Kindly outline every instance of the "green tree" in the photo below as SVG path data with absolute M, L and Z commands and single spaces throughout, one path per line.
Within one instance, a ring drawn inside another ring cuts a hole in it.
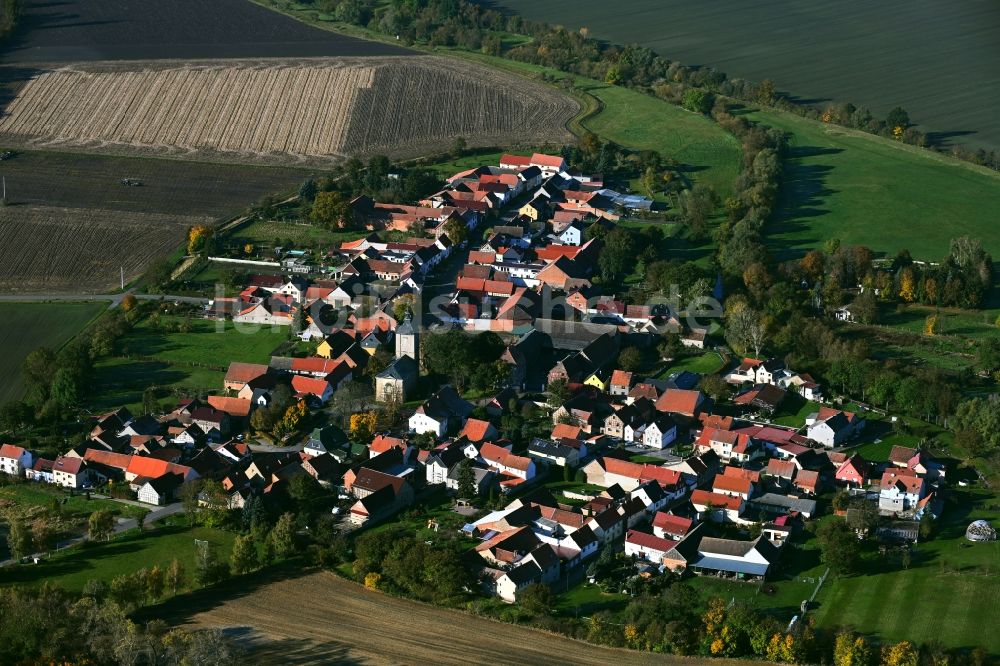
M 110 511 L 104 510 L 94 511 L 89 517 L 88 522 L 88 528 L 90 539 L 94 541 L 105 541 L 111 538 L 114 528 L 114 518 Z
M 550 613 L 554 602 L 554 596 L 551 590 L 547 585 L 540 583 L 535 583 L 528 586 L 519 596 L 518 600 L 520 604 L 525 610 L 534 615 L 544 615 Z
M 273 549 L 274 556 L 280 559 L 285 559 L 297 553 L 297 546 L 294 523 L 294 514 L 286 512 L 280 517 L 269 535 L 268 539 Z
M 635 257 L 637 249 L 634 236 L 629 230 L 617 227 L 604 236 L 604 245 L 598 258 L 598 264 L 603 278 L 609 282 L 614 282 L 629 272 L 635 264 Z
M 339 192 L 330 191 L 328 192 L 320 192 L 316 194 L 311 210 L 311 219 L 316 223 L 328 229 L 338 229 L 348 227 L 347 220 L 349 209 L 349 204 Z
M 248 573 L 254 570 L 257 564 L 257 550 L 252 536 L 248 535 L 239 535 L 234 539 L 233 549 L 231 557 L 231 568 L 233 572 L 240 575 Z
M 618 359 L 618 366 L 622 369 L 628 372 L 637 372 L 642 368 L 644 361 L 642 351 L 635 347 L 627 347 L 620 352 Z
M 852 573 L 857 570 L 860 559 L 860 545 L 855 533 L 845 521 L 839 518 L 832 518 L 821 525 L 817 533 L 821 551 L 821 559 L 835 573 L 843 575 Z
M 10 520 L 9 531 L 7 537 L 7 546 L 12 558 L 16 561 L 22 559 L 30 554 L 32 539 L 31 531 L 23 520 L 17 519 Z
M 473 500 L 477 495 L 474 470 L 473 471 L 471 460 L 465 459 L 459 463 L 457 474 L 458 487 L 457 491 L 459 497 L 466 500 Z
M 902 108 L 897 106 L 891 110 L 886 117 L 886 124 L 890 129 L 894 129 L 898 127 L 905 129 L 910 126 L 910 119 L 908 113 Z
M 699 89 L 693 88 L 686 90 L 682 98 L 682 106 L 686 109 L 690 111 L 702 114 L 707 114 L 711 109 L 714 103 L 714 96 L 706 91 Z
M 444 229 L 447 236 L 456 245 L 466 241 L 468 237 L 468 227 L 464 220 L 457 215 L 453 215 L 445 222 Z

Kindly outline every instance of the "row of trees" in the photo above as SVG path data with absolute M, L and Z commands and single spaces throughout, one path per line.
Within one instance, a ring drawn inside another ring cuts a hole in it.
M 224 665 L 237 663 L 241 655 L 230 639 L 218 631 L 188 631 L 170 628 L 158 619 L 141 626 L 127 616 L 125 609 L 107 595 L 86 595 L 78 598 L 63 590 L 45 584 L 38 588 L 7 587 L 0 590 L 0 663 L 87 663 L 132 665 L 138 663 L 170 665 Z

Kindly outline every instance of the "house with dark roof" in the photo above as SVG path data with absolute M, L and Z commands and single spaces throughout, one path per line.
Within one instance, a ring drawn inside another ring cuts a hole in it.
M 771 543 L 763 534 L 751 541 L 717 538 L 708 536 L 704 525 L 699 525 L 672 548 L 663 558 L 665 566 L 676 572 L 688 570 L 700 575 L 705 574 L 743 580 L 761 580 L 772 572 L 780 557 L 780 548 Z
M 184 481 L 183 476 L 179 474 L 169 473 L 156 478 L 149 479 L 139 487 L 137 495 L 138 501 L 148 504 L 159 506 L 168 504 L 172 501 L 176 491 Z
M 460 397 L 453 387 L 449 385 L 444 385 L 421 405 L 409 419 L 409 429 L 413 432 L 420 434 L 429 432 L 441 438 L 454 424 L 455 428 L 464 421 L 473 410 L 473 405 Z

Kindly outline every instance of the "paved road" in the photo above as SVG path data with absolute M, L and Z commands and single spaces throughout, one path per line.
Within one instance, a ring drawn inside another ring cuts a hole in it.
M 0 302 L 37 302 L 41 301 L 70 302 L 110 301 L 109 310 L 118 307 L 126 294 L 130 292 L 115 294 L 76 294 L 54 293 L 24 294 L 6 294 L 0 295 Z M 174 301 L 198 305 L 207 305 L 210 299 L 199 297 L 172 295 L 146 294 L 133 294 L 138 300 L 157 301 Z

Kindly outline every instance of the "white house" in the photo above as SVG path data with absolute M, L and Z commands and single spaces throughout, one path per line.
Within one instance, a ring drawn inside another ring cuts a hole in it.
M 677 439 L 677 425 L 669 415 L 665 414 L 660 414 L 651 422 L 646 426 L 642 433 L 642 441 L 645 446 L 656 449 L 665 449 Z
M 26 470 L 30 469 L 33 465 L 33 454 L 29 451 L 21 447 L 9 444 L 5 444 L 0 447 L 0 471 L 13 476 L 23 476 Z
M 30 480 L 50 483 L 54 483 L 54 475 L 53 471 L 54 461 L 41 458 L 37 458 L 30 469 L 25 470 L 25 477 Z
M 148 504 L 160 506 L 161 505 L 169 504 L 173 498 L 174 491 L 183 483 L 183 477 L 179 474 L 170 474 L 168 473 L 154 479 L 150 479 L 139 488 L 137 495 L 138 501 Z
M 568 225 L 558 236 L 560 242 L 564 245 L 578 246 L 582 244 L 584 235 L 584 226 L 582 222 L 578 220 Z
M 629 530 L 625 539 L 625 554 L 649 561 L 661 565 L 665 554 L 677 545 L 677 541 L 665 539 L 649 534 L 635 530 Z
M 60 486 L 70 488 L 79 488 L 89 481 L 90 475 L 84 460 L 80 458 L 61 456 L 54 461 L 53 468 L 53 482 Z
M 913 475 L 908 470 L 890 469 L 883 473 L 880 484 L 879 507 L 881 511 L 896 513 L 915 510 L 920 501 L 926 495 L 926 484 L 924 479 Z
M 807 427 L 807 436 L 811 439 L 828 447 L 834 447 L 842 444 L 859 432 L 864 427 L 864 420 L 856 414 L 826 407 L 822 407 L 818 413 L 809 416 L 806 421 Z
M 535 462 L 527 457 L 515 455 L 506 449 L 488 442 L 480 447 L 479 454 L 482 461 L 489 467 L 503 474 L 526 480 L 534 478 L 536 471 Z

